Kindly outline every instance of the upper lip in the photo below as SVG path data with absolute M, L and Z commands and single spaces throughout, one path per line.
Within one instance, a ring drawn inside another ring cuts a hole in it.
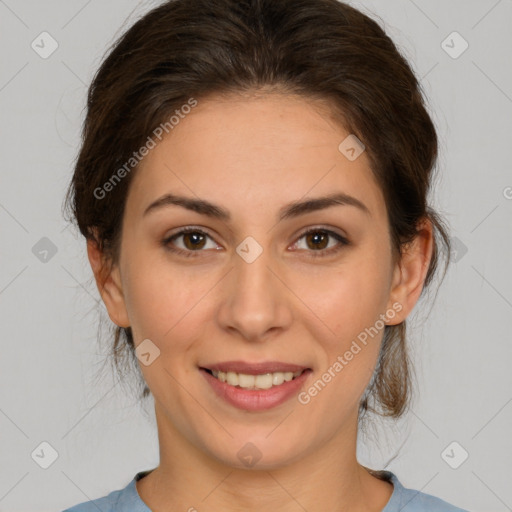
M 242 374 L 254 375 L 278 372 L 295 372 L 308 369 L 308 367 L 300 365 L 276 361 L 272 361 L 256 363 L 241 361 L 226 361 L 224 362 L 214 363 L 201 366 L 201 368 L 225 372 L 244 373 Z

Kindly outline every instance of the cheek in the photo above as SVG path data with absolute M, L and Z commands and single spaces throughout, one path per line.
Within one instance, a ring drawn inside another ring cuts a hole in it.
M 380 316 L 386 312 L 387 297 L 386 290 L 387 278 L 380 265 L 359 259 L 359 271 L 346 269 L 332 276 L 328 293 L 324 293 L 317 303 L 318 309 L 317 314 L 329 328 L 321 331 L 325 333 L 320 338 L 317 330 L 316 339 L 322 343 L 322 354 L 316 380 L 305 391 L 319 411 L 328 408 L 331 412 L 327 421 L 333 428 L 341 422 L 346 421 L 346 416 L 357 410 L 359 401 L 372 376 L 376 365 L 384 331 L 384 324 Z
M 330 277 L 329 291 L 323 295 L 321 302 L 329 325 L 339 339 L 346 340 L 356 337 L 361 331 L 374 325 L 380 314 L 385 312 L 389 294 L 388 284 L 389 280 L 386 264 L 371 257 L 367 258 L 361 257 L 352 265 L 348 265 Z
M 184 349 L 179 340 L 193 340 L 202 324 L 200 317 L 208 306 L 208 293 L 215 281 L 206 275 L 202 276 L 197 272 L 191 277 L 190 271 L 183 271 L 172 265 L 161 256 L 151 259 L 143 257 L 142 253 L 132 253 L 129 263 L 126 268 L 126 289 L 125 300 L 128 314 L 131 322 L 136 344 L 147 337 L 156 343 L 162 351 L 171 352 Z
M 324 396 L 327 402 L 345 403 L 347 407 L 355 407 L 362 393 L 370 380 L 376 364 L 384 331 L 384 323 L 380 316 L 386 313 L 389 290 L 388 262 L 373 256 L 377 251 L 368 249 L 358 253 L 351 261 L 335 272 L 330 273 L 328 284 L 323 291 L 311 296 L 312 309 L 329 329 L 323 329 L 321 338 L 316 334 L 317 340 L 322 339 L 324 353 L 321 362 L 321 381 L 334 383 L 328 384 L 329 390 Z

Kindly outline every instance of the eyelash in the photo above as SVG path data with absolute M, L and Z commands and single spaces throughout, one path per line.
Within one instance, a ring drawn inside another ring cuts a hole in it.
M 346 246 L 350 245 L 350 243 L 346 238 L 331 230 L 317 227 L 318 228 L 311 228 L 304 232 L 298 237 L 297 241 L 310 234 L 315 233 L 324 233 L 335 239 L 341 244 L 336 247 L 329 249 L 324 249 L 316 251 L 306 251 L 312 253 L 308 256 L 314 258 L 323 257 L 327 257 L 337 253 Z M 196 257 L 200 255 L 194 253 L 204 252 L 200 250 L 195 251 L 179 249 L 171 247 L 170 243 L 175 239 L 187 233 L 197 233 L 211 238 L 209 234 L 202 230 L 197 228 L 190 227 L 182 230 L 163 240 L 162 243 L 166 250 L 187 257 Z

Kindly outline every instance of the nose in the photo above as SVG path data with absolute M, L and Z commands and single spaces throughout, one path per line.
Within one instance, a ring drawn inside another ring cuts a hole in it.
M 260 250 L 255 253 L 257 247 L 249 241 L 247 245 L 241 244 L 233 257 L 233 268 L 226 277 L 222 303 L 217 316 L 222 328 L 241 338 L 251 342 L 264 342 L 290 326 L 292 318 L 292 312 L 290 308 L 290 297 L 291 293 L 286 286 L 283 272 L 279 270 L 279 265 L 272 258 L 270 249 Z

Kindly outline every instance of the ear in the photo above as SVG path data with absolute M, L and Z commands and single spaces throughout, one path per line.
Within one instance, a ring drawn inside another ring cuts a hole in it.
M 418 225 L 418 233 L 414 240 L 404 248 L 402 256 L 395 266 L 388 305 L 388 309 L 395 303 L 401 304 L 402 308 L 391 321 L 386 322 L 388 326 L 398 324 L 405 320 L 414 307 L 421 293 L 430 263 L 432 256 L 434 244 L 432 223 L 427 218 Z
M 87 248 L 88 258 L 92 268 L 97 286 L 110 318 L 114 323 L 120 327 L 129 327 L 130 323 L 127 312 L 122 287 L 121 278 L 118 266 L 116 265 L 110 270 L 106 271 L 105 259 L 97 244 L 94 240 L 87 240 Z

